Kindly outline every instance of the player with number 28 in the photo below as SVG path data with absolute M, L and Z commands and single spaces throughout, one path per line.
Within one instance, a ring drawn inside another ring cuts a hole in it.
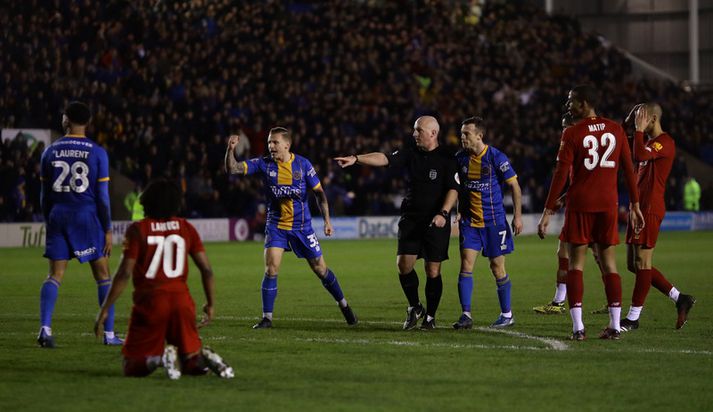
M 40 298 L 40 331 L 37 340 L 42 348 L 55 348 L 55 343 L 51 327 L 52 317 L 60 286 L 70 259 L 75 258 L 81 263 L 89 262 L 97 285 L 99 305 L 104 302 L 111 283 L 108 266 L 108 259 L 112 246 L 111 217 L 108 187 L 109 177 L 108 157 L 104 149 L 86 137 L 85 131 L 91 119 L 91 112 L 86 104 L 74 101 L 68 104 L 63 114 L 62 125 L 67 134 L 46 148 L 41 159 L 41 201 L 47 233 L 44 257 L 49 258 L 49 275 L 41 287 Z M 114 334 L 114 307 L 109 307 L 104 326 L 104 345 L 120 345 L 124 342 Z

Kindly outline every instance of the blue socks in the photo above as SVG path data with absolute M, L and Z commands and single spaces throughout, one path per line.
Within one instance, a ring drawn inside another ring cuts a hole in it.
M 474 282 L 473 281 L 472 272 L 462 272 L 459 274 L 458 285 L 458 289 L 459 297 L 463 313 L 464 312 L 471 312 L 471 300 L 473 289 Z
M 335 301 L 339 302 L 344 299 L 344 295 L 337 279 L 333 272 L 328 268 L 326 275 L 321 281 L 326 290 L 332 295 Z
M 500 279 L 496 279 L 497 288 L 497 292 L 501 309 L 501 313 L 508 314 L 511 310 L 511 284 L 508 273 L 504 278 Z
M 97 285 L 98 299 L 100 307 L 101 307 L 107 296 L 112 282 L 111 279 L 106 279 L 95 282 Z M 108 315 L 104 323 L 104 332 L 114 332 L 114 304 L 108 309 Z
M 51 327 L 52 317 L 58 294 L 58 289 L 61 284 L 52 278 L 47 278 L 41 287 L 40 296 L 40 321 L 42 327 Z
M 274 304 L 277 294 L 277 275 L 274 277 L 269 277 L 266 272 L 264 276 L 262 283 L 262 297 L 263 313 L 273 313 Z

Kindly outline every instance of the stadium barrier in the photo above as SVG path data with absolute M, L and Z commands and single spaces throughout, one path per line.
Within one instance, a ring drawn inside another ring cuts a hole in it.
M 399 216 L 387 216 L 385 217 L 336 217 L 332 219 L 334 234 L 331 239 L 397 238 Z M 222 218 L 218 219 L 189 219 L 205 242 L 262 240 L 262 233 L 255 233 L 246 219 L 234 218 Z M 44 247 L 46 230 L 42 222 L 31 222 L 29 223 L 0 223 L 0 248 L 13 247 Z M 713 230 L 713 211 L 706 212 L 668 212 L 661 226 L 661 231 L 690 231 Z M 113 242 L 119 245 L 123 240 L 125 231 L 132 221 L 113 221 Z M 524 229 L 523 234 L 535 234 L 540 214 L 524 214 L 523 219 Z M 557 235 L 563 222 L 563 214 L 561 213 L 552 217 L 549 229 L 550 236 Z M 324 239 L 322 218 L 315 218 L 313 222 L 313 228 L 319 237 Z M 453 222 L 451 236 L 458 236 L 457 223 Z

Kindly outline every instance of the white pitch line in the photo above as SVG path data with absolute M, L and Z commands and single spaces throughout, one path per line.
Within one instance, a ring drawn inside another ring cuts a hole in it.
M 515 337 L 538 341 L 546 345 L 551 349 L 556 350 L 568 350 L 569 346 L 563 342 L 552 338 L 548 338 L 526 334 L 522 332 L 513 331 L 509 330 L 495 329 L 484 327 L 475 327 L 474 329 L 482 332 L 491 333 L 500 333 Z M 279 318 L 280 320 L 291 321 L 316 322 L 322 322 L 343 323 L 343 320 L 329 319 L 299 318 Z M 360 321 L 359 322 L 364 324 L 401 325 L 401 322 L 373 321 Z M 257 318 L 249 317 L 222 316 L 224 317 L 215 317 L 218 319 L 225 318 L 225 320 L 257 320 Z
M 546 344 L 549 348 L 540 348 L 531 346 L 505 345 L 457 344 L 432 343 L 409 341 L 382 341 L 362 340 L 354 339 L 350 340 L 346 339 L 312 338 L 308 339 L 300 338 L 294 338 L 306 342 L 321 339 L 322 343 L 349 344 L 374 344 L 408 346 L 489 349 L 557 350 L 562 351 L 572 349 L 569 345 L 556 339 L 530 335 L 520 332 L 509 330 L 493 329 L 485 327 L 475 327 L 474 330 L 490 333 L 500 333 L 515 337 L 539 341 Z M 703 350 L 684 349 L 672 350 L 652 348 L 648 349 L 624 350 L 600 348 L 604 352 L 652 353 L 663 354 L 683 354 L 709 356 L 713 356 L 713 351 Z M 280 317 L 276 320 L 283 321 L 313 322 L 322 323 L 344 323 L 343 319 L 292 318 Z M 215 317 L 214 320 L 229 320 L 252 321 L 261 319 L 254 316 L 242 316 L 225 315 Z M 388 325 L 401 325 L 401 322 L 391 321 L 369 321 L 359 320 L 359 324 Z M 36 318 L 37 315 L 5 313 L 0 313 L 0 318 Z M 70 317 L 92 317 L 90 313 L 63 313 L 59 316 Z M 223 336 L 203 338 L 210 340 L 222 340 L 235 338 Z M 23 335 L 26 333 L 14 332 L 3 332 L 3 335 Z M 245 341 L 262 341 L 266 339 L 236 338 Z M 91 333 L 81 333 L 82 336 L 94 335 Z M 61 336 L 63 332 L 55 333 L 55 335 Z M 279 339 L 267 339 L 276 341 Z

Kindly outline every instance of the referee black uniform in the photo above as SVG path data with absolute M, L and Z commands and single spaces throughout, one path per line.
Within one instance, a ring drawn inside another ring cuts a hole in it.
M 459 190 L 459 185 L 456 179 L 457 171 L 457 164 L 453 153 L 441 145 L 430 151 L 423 151 L 416 148 L 405 148 L 386 155 L 390 168 L 402 168 L 405 172 L 407 192 L 401 206 L 401 217 L 399 222 L 397 255 L 414 255 L 428 262 L 441 262 L 448 259 L 448 249 L 451 229 L 449 211 L 441 210 L 449 190 Z M 410 308 L 404 328 L 409 329 L 413 327 L 419 318 L 423 316 L 423 309 L 418 296 L 419 279 L 414 269 L 409 273 L 400 273 L 399 277 Z M 427 277 L 426 292 L 426 314 L 434 318 L 442 292 L 442 282 L 440 274 L 435 278 Z M 440 228 L 430 223 L 437 214 L 443 214 L 446 220 L 445 226 Z

